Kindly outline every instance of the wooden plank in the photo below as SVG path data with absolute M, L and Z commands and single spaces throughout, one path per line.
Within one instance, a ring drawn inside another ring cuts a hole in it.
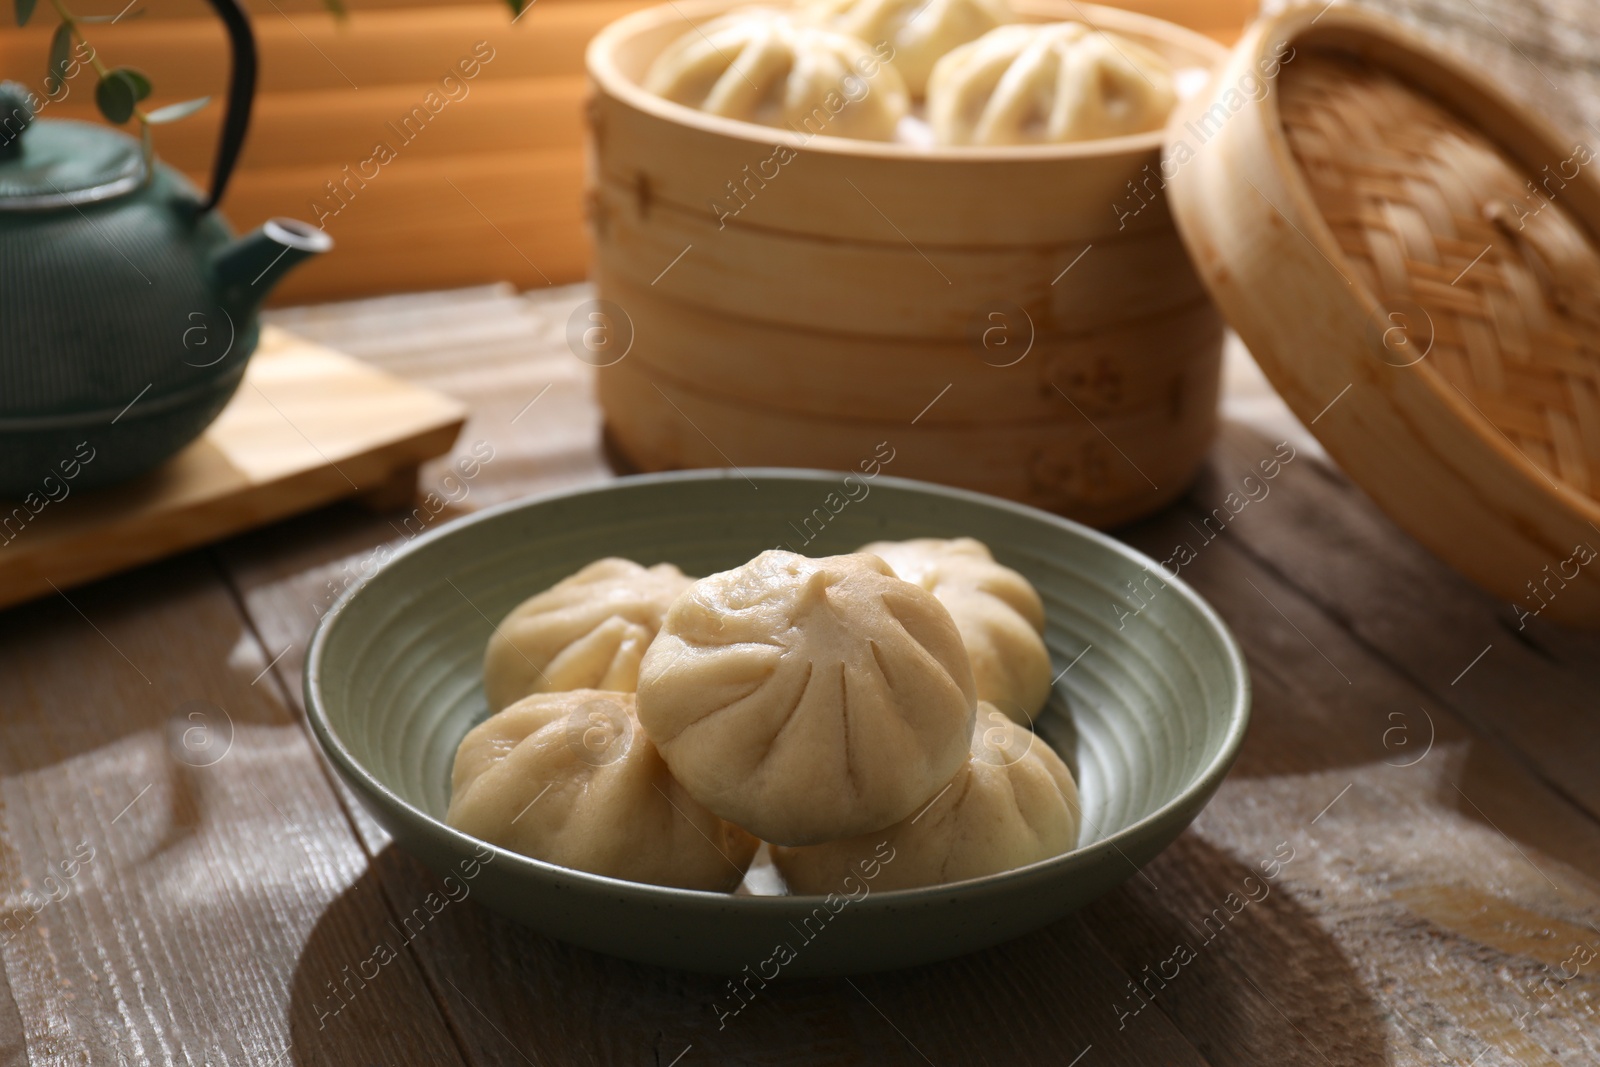
M 531 223 L 490 226 L 480 219 L 477 226 L 463 225 L 461 231 L 447 234 L 432 230 L 394 235 L 388 240 L 376 240 L 347 248 L 336 272 L 331 265 L 299 282 L 286 282 L 282 298 L 269 300 L 269 305 L 367 295 L 373 289 L 402 292 L 421 285 L 445 288 L 487 284 L 507 279 L 520 287 L 536 288 L 582 277 L 587 261 L 588 244 L 581 224 L 539 226 Z M 404 259 L 420 249 L 432 251 L 432 258 Z
M 460 999 L 445 998 L 474 1063 L 519 1064 L 512 1046 L 531 1049 L 534 1062 L 593 1063 L 694 1061 L 765 1065 L 794 1064 L 1061 1063 L 1083 1055 L 1086 1063 L 1199 1065 L 1205 1063 L 1170 1025 L 1156 1018 L 1138 1034 L 1118 1033 L 1115 1018 L 1076 1007 L 1101 1002 L 1120 988 L 1127 978 L 1109 965 L 1080 920 L 1065 920 L 1033 936 L 956 961 L 884 975 L 772 985 L 722 1029 L 711 1006 L 727 994 L 726 980 L 652 970 L 559 945 L 492 916 L 471 916 L 464 910 L 447 918 L 467 957 L 430 956 L 439 980 Z
M 399 129 L 402 121 L 436 84 L 422 81 L 368 87 L 356 94 L 343 87 L 261 94 L 253 110 L 251 127 L 239 165 L 242 173 L 310 165 L 323 169 L 320 181 L 341 179 L 346 164 L 358 175 L 380 141 L 408 158 L 447 158 L 489 151 L 509 152 L 576 151 L 582 143 L 585 82 L 580 75 L 490 80 L 467 86 L 465 94 L 419 131 Z M 203 181 L 207 181 L 223 111 L 214 105 L 186 121 L 162 128 L 156 135 L 161 160 Z M 98 113 L 91 100 L 74 96 L 47 112 L 53 117 L 95 122 Z M 378 168 L 369 164 L 365 171 L 369 175 Z
M 29 1067 L 24 1026 L 4 968 L 0 965 L 0 1065 L 7 1067 Z
M 1130 0 L 1114 5 L 1162 18 L 1223 38 L 1230 33 L 1236 34 L 1253 14 L 1256 5 L 1250 0 Z M 146 0 L 140 7 L 147 18 L 187 18 L 210 17 L 210 10 L 202 0 Z M 319 13 L 326 11 L 324 0 L 245 0 L 244 5 L 256 20 L 274 16 L 280 9 L 288 14 Z M 354 15 L 397 8 L 466 6 L 481 0 L 344 0 L 344 6 Z M 587 3 L 593 0 L 538 0 L 542 3 Z M 106 14 L 116 15 L 121 5 L 111 5 Z M 99 13 L 85 4 L 83 14 Z
M 0 547 L 0 607 L 64 589 L 346 497 L 390 488 L 397 477 L 413 480 L 419 464 L 449 450 L 466 414 L 460 402 L 376 371 L 337 353 L 268 327 L 233 399 L 201 437 L 151 474 L 99 492 L 71 494 L 70 484 L 58 500 L 19 502 L 6 509 L 5 542 Z
M 342 5 L 352 18 L 393 9 L 444 8 L 481 5 L 484 0 L 342 0 Z M 145 19 L 210 19 L 215 17 L 206 0 L 144 0 L 137 9 Z M 280 11 L 294 17 L 304 14 L 325 14 L 328 10 L 326 0 L 241 0 L 241 4 L 255 21 L 279 16 Z M 116 15 L 122 5 L 102 4 L 110 9 L 100 13 L 92 4 L 82 4 L 83 13 Z M 592 0 L 538 0 L 543 4 L 566 3 L 586 3 Z
M 193 555 L 6 613 L 0 660 L 0 882 L 5 902 L 0 953 L 14 1011 L 0 1006 L 0 1047 L 25 1050 L 33 1065 L 148 1063 L 460 1063 L 460 1054 L 410 954 L 403 948 L 343 1005 L 327 998 L 392 934 L 393 914 L 368 876 L 365 858 L 298 721 L 260 677 L 269 661 L 216 570 L 204 557 Z
M 1278 494 L 1295 480 L 1320 487 L 1320 514 L 1333 515 L 1350 506 L 1351 490 L 1324 480 L 1307 459 L 1287 464 L 1264 500 L 1250 505 L 1211 543 L 1190 526 L 1223 500 L 1243 466 L 1235 462 L 1226 478 L 1208 477 L 1179 509 L 1126 532 L 1131 541 L 1162 559 L 1185 541 L 1198 547 L 1181 574 L 1216 605 L 1245 647 L 1254 683 L 1252 726 L 1238 766 L 1190 833 L 1137 880 L 1089 909 L 1089 926 L 1127 972 L 1161 968 L 1181 943 L 1193 951 L 1176 978 L 1153 984 L 1154 1002 L 1203 1052 L 1241 1063 L 1497 1062 L 1488 1047 L 1526 1063 L 1585 1062 L 1600 1051 L 1600 1031 L 1574 1020 L 1588 980 L 1552 1000 L 1538 992 L 1540 981 L 1581 945 L 1600 946 L 1588 917 L 1600 903 L 1600 829 L 1469 721 L 1416 685 L 1284 580 L 1340 558 L 1385 573 L 1354 547 L 1301 527 L 1266 560 L 1241 548 L 1246 538 L 1277 530 L 1289 514 Z M 1258 868 L 1282 842 L 1296 855 L 1269 885 Z M 1143 1025 L 1140 1001 L 1129 994 L 1117 1010 L 1133 1010 L 1128 1026 Z M 1259 903 L 1225 906 L 1228 893 L 1244 896 L 1268 889 Z M 1252 460 L 1273 456 L 1272 444 L 1250 436 Z M 1543 688 L 1548 671 L 1525 673 L 1525 688 Z M 1431 625 L 1448 632 L 1453 618 L 1439 611 Z M 1568 708 L 1575 731 L 1582 708 Z
M 1593 770 L 1600 758 L 1600 735 L 1585 722 L 1594 711 L 1596 687 L 1600 682 L 1600 636 L 1559 628 L 1532 616 L 1523 628 L 1518 612 L 1464 581 L 1404 533 L 1339 474 L 1326 466 L 1311 466 L 1273 484 L 1270 502 L 1276 521 L 1237 527 L 1241 546 L 1264 560 L 1294 559 L 1295 546 L 1312 536 L 1339 549 L 1309 565 L 1274 564 L 1289 582 L 1353 632 L 1368 649 L 1436 701 L 1451 705 L 1531 766 L 1547 783 L 1600 817 L 1600 783 Z M 1196 492 L 1217 498 L 1239 484 L 1260 451 L 1260 440 L 1246 433 L 1229 432 L 1216 450 L 1208 479 Z M 1330 491 L 1337 491 L 1342 506 L 1329 507 Z
M 570 282 L 583 276 L 588 263 L 588 239 L 581 222 L 488 224 L 480 216 L 475 223 L 468 218 L 454 231 L 432 228 L 344 242 L 342 255 L 291 276 L 268 301 L 274 305 L 365 296 L 373 292 L 402 292 L 419 287 L 447 288 L 485 284 L 507 280 L 525 289 Z
M 450 225 L 471 215 L 498 225 L 528 221 L 549 223 L 574 218 L 574 205 L 581 205 L 582 163 L 568 151 L 485 152 L 442 159 L 400 156 L 370 179 L 345 185 L 338 170 L 323 164 L 258 169 L 241 174 L 231 186 L 225 208 L 241 222 L 266 207 L 278 207 L 326 230 L 337 241 L 359 232 L 391 232 Z M 530 198 L 517 182 L 547 191 L 547 195 Z M 340 177 L 336 193 L 329 190 L 328 183 Z
M 588 243 L 581 217 L 582 160 L 567 152 L 506 152 L 439 159 L 399 157 L 366 184 L 345 186 L 343 201 L 328 193 L 325 183 L 339 175 L 325 166 L 275 168 L 242 173 L 231 188 L 224 209 L 238 228 L 248 228 L 275 214 L 321 223 L 336 243 L 333 251 L 298 268 L 271 294 L 272 303 L 284 304 L 422 286 L 450 287 L 510 280 L 529 288 L 580 278 L 586 268 Z
M 601 26 L 642 5 L 639 0 L 567 0 L 533 6 L 512 26 L 510 11 L 501 4 L 487 3 L 366 12 L 342 22 L 324 11 L 256 18 L 254 26 L 262 59 L 258 88 L 261 93 L 342 88 L 350 92 L 387 85 L 427 82 L 437 85 L 459 63 L 474 58 L 476 44 L 486 42 L 473 87 L 495 80 L 583 74 L 583 46 Z M 225 84 L 228 59 L 220 25 L 214 19 L 128 20 L 114 26 L 94 26 L 85 32 L 103 56 L 147 72 L 157 88 L 152 104 L 218 92 Z M 52 25 L 43 17 L 0 38 L 0 62 L 8 69 L 42 72 Z M 88 93 L 90 86 L 73 84 L 73 93 Z

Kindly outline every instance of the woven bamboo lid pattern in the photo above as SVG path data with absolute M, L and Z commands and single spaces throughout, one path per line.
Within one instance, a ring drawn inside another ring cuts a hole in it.
M 1283 78 L 1281 120 L 1317 205 L 1352 267 L 1369 289 L 1388 298 L 1411 298 L 1426 314 L 1422 335 L 1412 345 L 1432 343 L 1426 355 L 1433 369 L 1542 473 L 1589 495 L 1600 489 L 1600 253 L 1558 199 L 1559 188 L 1588 160 L 1586 148 L 1547 175 L 1535 192 L 1515 166 L 1480 133 L 1384 71 L 1336 59 L 1311 58 Z
M 1452 566 L 1512 605 L 1520 626 L 1532 617 L 1600 627 L 1600 242 L 1600 188 L 1592 148 L 1561 136 L 1398 25 L 1368 13 L 1342 6 L 1293 10 L 1254 25 L 1207 91 L 1188 103 L 1171 124 L 1164 172 L 1175 218 L 1208 288 L 1280 393 L 1339 463 L 1396 521 Z

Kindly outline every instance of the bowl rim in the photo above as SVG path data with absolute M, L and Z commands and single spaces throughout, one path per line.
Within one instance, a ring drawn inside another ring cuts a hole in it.
M 635 486 L 743 480 L 759 477 L 789 481 L 835 483 L 848 472 L 792 467 L 700 468 L 632 475 L 520 497 L 462 516 L 419 536 L 385 558 L 372 573 L 346 588 L 318 622 L 308 645 L 302 684 L 305 712 L 318 746 L 346 782 L 379 804 L 403 814 L 412 827 L 466 852 L 489 849 L 496 863 L 525 869 L 537 877 L 641 902 L 751 912 L 812 909 L 835 894 L 744 895 L 641 883 L 566 867 L 509 850 L 461 832 L 405 800 L 359 762 L 339 738 L 329 720 L 321 695 L 322 660 L 331 634 L 348 607 L 378 576 L 405 558 L 464 529 L 524 509 Z M 1185 600 L 1220 640 L 1232 689 L 1226 734 L 1213 758 L 1185 786 L 1154 811 L 1098 841 L 1020 867 L 951 883 L 869 892 L 853 908 L 927 904 L 952 894 L 982 896 L 1014 885 L 1052 878 L 1058 868 L 1077 865 L 1114 851 L 1137 870 L 1143 869 L 1123 852 L 1154 828 L 1195 806 L 1184 822 L 1191 821 L 1227 775 L 1241 748 L 1250 718 L 1252 684 L 1241 646 L 1215 609 L 1175 573 L 1167 574 L 1156 560 L 1102 532 L 1046 511 L 979 492 L 881 473 L 874 481 L 881 486 L 944 497 L 1009 512 L 1056 527 L 1068 535 L 1086 539 L 1134 563 L 1160 570 L 1167 586 Z
M 1165 123 L 1156 129 L 1134 134 L 1066 143 L 999 146 L 917 146 L 894 141 L 877 141 L 822 134 L 802 136 L 794 131 L 706 113 L 655 95 L 622 71 L 614 56 L 620 43 L 670 18 L 680 18 L 697 26 L 707 19 L 746 6 L 785 6 L 782 0 L 671 0 L 623 15 L 605 26 L 589 43 L 585 51 L 585 68 L 592 85 L 605 95 L 655 119 L 707 133 L 769 147 L 775 144 L 835 155 L 864 156 L 890 160 L 960 163 L 1058 161 L 1160 152 L 1165 140 Z M 1116 32 L 1164 40 L 1206 58 L 1206 71 L 1213 76 L 1227 59 L 1229 50 L 1212 38 L 1172 21 L 1124 9 L 1066 0 L 1017 0 L 1016 9 L 1022 15 L 1049 14 L 1064 6 L 1074 12 L 1046 21 L 1081 21 L 1096 29 L 1106 26 Z

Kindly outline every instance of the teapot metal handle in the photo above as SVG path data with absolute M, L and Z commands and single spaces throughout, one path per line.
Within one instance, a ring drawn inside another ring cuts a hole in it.
M 202 209 L 209 211 L 219 203 L 240 155 L 249 125 L 256 85 L 258 65 L 257 47 L 249 19 L 237 0 L 209 0 L 210 5 L 223 23 L 228 37 L 231 55 L 231 68 L 226 109 L 213 170 L 210 193 Z

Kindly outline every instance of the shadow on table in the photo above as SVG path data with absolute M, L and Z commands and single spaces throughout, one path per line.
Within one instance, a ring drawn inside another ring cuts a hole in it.
M 291 1061 L 299 1066 L 455 1062 L 457 1043 L 470 1063 L 614 1063 L 688 1067 L 708 1063 L 1066 1063 L 1092 1045 L 1095 1067 L 1110 1064 L 1201 1064 L 1196 1047 L 1215 1063 L 1380 1063 L 1384 1045 L 1378 1011 L 1335 944 L 1311 915 L 1280 892 L 1239 915 L 1215 944 L 1201 945 L 1184 918 L 1206 912 L 1251 871 L 1190 833 L 1158 861 L 1161 892 L 1135 879 L 1083 913 L 1006 944 L 941 964 L 852 978 L 774 981 L 741 1002 L 722 978 L 638 965 L 560 943 L 503 919 L 469 898 L 443 907 L 426 927 L 395 924 L 441 882 L 422 866 L 391 846 L 323 913 L 302 951 L 291 983 Z M 1185 938 L 1197 957 L 1166 983 L 1146 980 Z

